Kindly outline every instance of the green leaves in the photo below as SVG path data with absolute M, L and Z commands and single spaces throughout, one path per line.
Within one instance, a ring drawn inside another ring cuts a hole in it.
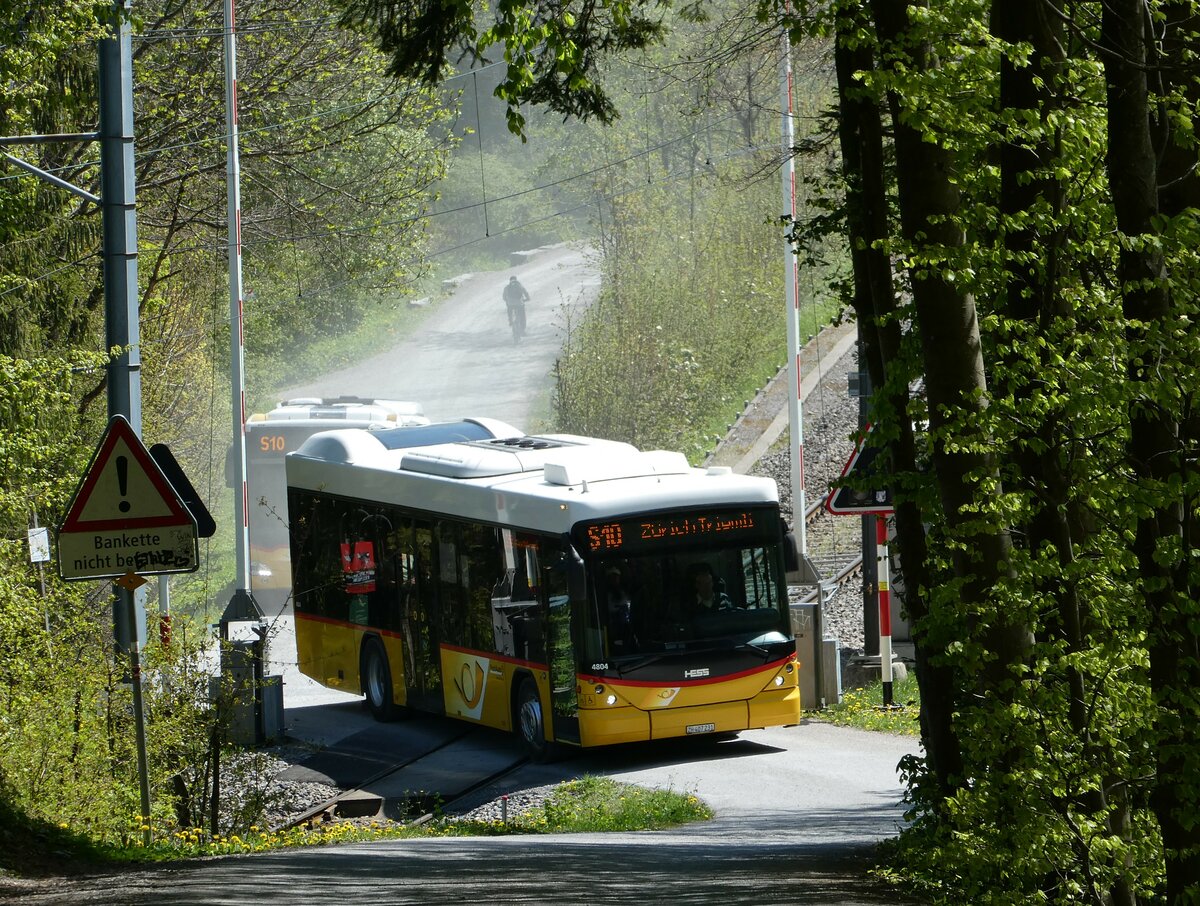
M 489 51 L 498 46 L 508 66 L 505 77 L 496 88 L 496 96 L 507 102 L 509 127 L 515 134 L 523 134 L 524 118 L 519 109 L 523 103 L 540 104 L 566 116 L 610 122 L 619 114 L 600 78 L 600 67 L 607 58 L 661 42 L 664 32 L 661 13 L 670 5 L 666 0 L 578 0 L 566 4 L 501 0 L 493 8 L 490 24 L 480 27 L 482 16 L 471 3 L 453 0 L 341 0 L 344 6 L 343 23 L 374 33 L 384 54 L 389 58 L 388 74 L 400 78 L 436 83 L 461 55 L 478 62 L 492 61 Z

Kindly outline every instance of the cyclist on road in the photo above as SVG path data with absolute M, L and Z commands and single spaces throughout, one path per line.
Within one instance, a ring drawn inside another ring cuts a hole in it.
M 513 329 L 514 339 L 518 339 L 525 331 L 526 324 L 525 315 L 525 303 L 530 297 L 527 291 L 514 274 L 504 289 L 502 294 L 506 305 L 509 325 Z

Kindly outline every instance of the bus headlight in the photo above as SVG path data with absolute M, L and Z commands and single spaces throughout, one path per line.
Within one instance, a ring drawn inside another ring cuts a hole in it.
M 607 705 L 611 706 L 616 704 L 618 698 L 613 694 L 609 694 L 605 700 Z
M 602 695 L 604 692 L 604 686 L 600 684 L 597 684 L 594 690 L 596 695 Z
M 784 676 L 777 674 L 774 678 L 774 685 L 778 687 L 783 685 L 784 681 Z

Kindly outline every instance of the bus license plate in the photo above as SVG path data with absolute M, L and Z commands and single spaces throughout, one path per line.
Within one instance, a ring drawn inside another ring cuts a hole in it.
M 704 724 L 687 725 L 686 730 L 686 734 L 690 735 L 697 734 L 710 733 L 715 731 L 715 723 L 706 723 Z

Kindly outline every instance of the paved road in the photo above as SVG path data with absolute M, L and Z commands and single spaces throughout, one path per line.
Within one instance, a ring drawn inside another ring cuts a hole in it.
M 490 416 L 533 433 L 548 413 L 552 366 L 562 346 L 563 329 L 572 315 L 593 302 L 601 282 L 596 265 L 586 248 L 577 244 L 564 244 L 536 250 L 523 263 L 503 271 L 465 275 L 450 298 L 439 304 L 415 334 L 390 351 L 284 391 L 282 397 L 354 395 L 420 401 L 430 419 L 445 420 L 468 416 Z M 532 296 L 526 307 L 528 332 L 518 345 L 513 342 L 500 292 L 510 276 L 516 274 Z
M 556 765 L 527 767 L 479 797 L 545 784 L 576 773 L 607 774 L 621 780 L 700 794 L 717 812 L 716 820 L 660 832 L 393 841 L 202 861 L 113 877 L 82 879 L 68 889 L 23 891 L 24 906 L 52 904 L 217 904 L 271 906 L 334 902 L 347 906 L 358 904 L 515 903 L 823 904 L 827 906 L 908 903 L 875 886 L 866 875 L 874 841 L 893 835 L 902 818 L 895 762 L 916 747 L 913 739 L 854 731 L 809 721 L 801 726 L 749 732 L 737 740 L 700 748 L 679 743 L 621 747 Z

